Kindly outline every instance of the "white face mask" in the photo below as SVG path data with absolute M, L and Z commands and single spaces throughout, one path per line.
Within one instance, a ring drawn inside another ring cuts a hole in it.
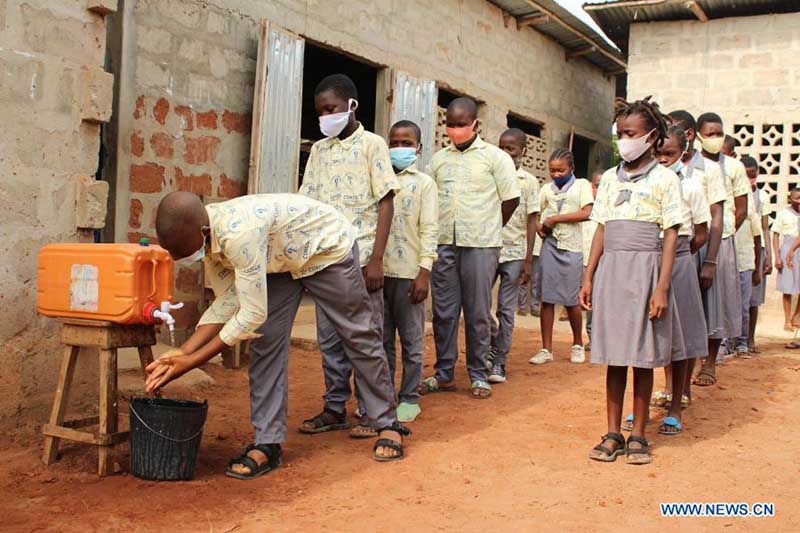
M 678 174 L 685 168 L 685 166 L 680 157 L 677 161 L 670 165 L 669 169 Z
M 204 225 L 201 229 L 201 233 L 203 238 L 203 243 L 200 249 L 188 256 L 174 261 L 175 265 L 180 266 L 189 266 L 197 262 L 202 260 L 205 256 L 205 243 L 206 237 L 204 231 L 208 227 Z
M 632 139 L 621 139 L 617 141 L 617 145 L 619 153 L 623 160 L 627 162 L 633 161 L 637 159 L 649 149 L 652 143 L 646 141 L 655 128 L 646 134 L 638 138 Z
M 348 99 L 348 111 L 340 113 L 331 114 L 322 116 L 319 117 L 320 130 L 326 137 L 330 138 L 338 136 L 348 124 L 350 118 L 350 114 L 358 108 L 358 102 L 353 99 Z

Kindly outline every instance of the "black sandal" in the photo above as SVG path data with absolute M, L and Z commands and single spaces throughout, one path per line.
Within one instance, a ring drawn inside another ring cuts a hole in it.
M 404 455 L 403 443 L 387 438 L 379 438 L 376 442 L 373 448 L 373 457 L 376 461 L 383 462 L 388 462 L 402 459 Z M 410 430 L 399 422 L 395 422 L 394 424 L 378 429 L 378 433 L 387 430 L 395 431 L 402 436 L 407 436 L 411 434 L 411 430 Z M 376 452 L 379 447 L 389 448 L 397 452 L 398 455 L 391 457 L 378 456 Z
M 240 457 L 232 459 L 229 462 L 226 471 L 227 476 L 242 480 L 251 479 L 258 477 L 275 469 L 281 464 L 281 448 L 280 444 L 252 444 L 243 451 Z M 257 450 L 265 454 L 267 458 L 260 466 L 254 459 L 246 454 L 253 450 Z M 249 473 L 245 474 L 234 472 L 231 468 L 237 464 L 242 465 L 250 469 Z
M 628 439 L 628 443 L 626 451 L 626 463 L 633 465 L 642 465 L 652 463 L 652 458 L 649 452 L 650 443 L 643 437 L 630 435 Z M 631 448 L 630 445 L 631 442 L 640 444 L 641 448 Z M 639 459 L 632 459 L 631 456 L 636 456 L 634 455 L 645 456 Z
M 605 456 L 594 455 L 590 453 L 588 458 L 602 462 L 614 462 L 618 456 L 626 452 L 625 445 L 625 438 L 619 433 L 609 432 L 601 437 L 601 442 L 592 449 L 593 452 L 598 451 L 604 453 Z M 602 444 L 607 440 L 611 440 L 617 443 L 620 446 L 614 450 L 612 450 Z
M 350 423 L 347 421 L 346 414 L 341 414 L 325 409 L 311 419 L 304 420 L 298 431 L 304 434 L 316 434 L 330 431 L 341 430 L 345 430 L 350 428 Z M 306 424 L 307 424 L 313 427 L 307 427 Z

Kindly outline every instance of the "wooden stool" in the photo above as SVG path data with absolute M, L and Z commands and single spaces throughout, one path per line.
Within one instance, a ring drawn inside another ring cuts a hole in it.
M 62 324 L 61 341 L 65 346 L 54 400 L 49 421 L 43 428 L 44 440 L 43 462 L 48 465 L 56 461 L 60 439 L 75 441 L 98 446 L 98 472 L 101 476 L 110 474 L 111 466 L 109 461 L 114 444 L 128 439 L 129 431 L 118 432 L 117 365 L 118 348 L 137 347 L 142 371 L 153 359 L 151 346 L 156 343 L 154 325 L 121 325 L 108 322 L 77 319 L 59 319 Z M 99 348 L 99 415 L 65 422 L 64 417 L 76 362 L 80 351 L 84 347 Z M 98 424 L 97 432 L 76 429 Z

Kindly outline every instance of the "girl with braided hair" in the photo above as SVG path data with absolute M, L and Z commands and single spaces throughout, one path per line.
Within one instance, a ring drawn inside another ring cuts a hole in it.
M 590 218 L 598 223 L 580 293 L 581 304 L 593 313 L 591 358 L 593 363 L 607 365 L 606 393 L 608 431 L 589 454 L 591 459 L 608 462 L 625 453 L 628 464 L 646 464 L 651 462 L 645 427 L 653 384 L 653 368 L 668 366 L 673 356 L 683 352 L 682 335 L 670 286 L 677 241 L 677 231 L 683 220 L 679 178 L 675 173 L 659 165 L 654 153 L 663 143 L 667 135 L 667 122 L 656 104 L 649 97 L 635 102 L 615 101 L 615 116 L 619 152 L 625 162 L 603 174 Z M 633 427 L 627 443 L 620 433 L 628 367 L 633 367 L 634 380 Z
M 542 337 L 542 347 L 528 362 L 532 364 L 543 364 L 553 360 L 552 345 L 555 304 L 566 307 L 573 336 L 570 361 L 577 364 L 585 363 L 585 353 L 582 340 L 582 313 L 578 299 L 583 267 L 582 223 L 588 220 L 594 200 L 590 181 L 575 178 L 573 155 L 570 150 L 559 148 L 552 153 L 549 160 L 549 168 L 552 182 L 540 189 L 541 223 L 537 232 L 543 240 L 539 261 L 541 272 L 541 305 L 540 318 Z

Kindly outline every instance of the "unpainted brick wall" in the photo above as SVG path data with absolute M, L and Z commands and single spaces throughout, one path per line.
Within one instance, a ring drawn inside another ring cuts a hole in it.
M 123 52 L 123 63 L 128 65 L 121 90 L 117 185 L 122 193 L 117 196 L 116 239 L 135 241 L 144 234 L 152 238 L 156 204 L 166 192 L 179 189 L 192 190 L 211 202 L 245 193 L 250 146 L 249 136 L 257 51 L 258 20 L 265 18 L 316 43 L 423 78 L 435 79 L 440 85 L 481 100 L 482 127 L 486 138 L 494 143 L 506 126 L 506 115 L 510 111 L 545 124 L 544 134 L 551 147 L 566 145 L 572 126 L 580 134 L 599 141 L 594 155 L 598 163 L 610 154 L 610 128 L 614 81 L 583 59 L 566 62 L 564 49 L 554 41 L 530 28 L 505 27 L 502 11 L 485 0 L 391 1 L 342 0 L 338 2 L 219 0 L 138 0 L 116 16 L 125 16 L 129 45 Z M 199 270 L 181 269 L 176 276 L 176 298 L 188 303 L 179 320 L 179 327 L 189 327 L 198 318 Z
M 102 211 L 93 208 L 78 216 L 79 184 L 88 183 L 87 199 L 102 189 L 92 182 L 98 167 L 100 124 L 110 116 L 112 79 L 103 69 L 107 27 L 102 16 L 87 10 L 85 0 L 0 0 L 0 115 L 4 120 L 0 135 L 0 299 L 3 317 L 0 326 L 0 436 L 26 436 L 37 432 L 49 411 L 61 356 L 56 323 L 36 314 L 37 253 L 40 247 L 51 242 L 92 242 L 92 231 L 77 229 L 79 218 L 92 225 L 102 224 Z M 84 357 L 79 360 L 71 402 L 77 406 L 96 397 L 96 358 Z

